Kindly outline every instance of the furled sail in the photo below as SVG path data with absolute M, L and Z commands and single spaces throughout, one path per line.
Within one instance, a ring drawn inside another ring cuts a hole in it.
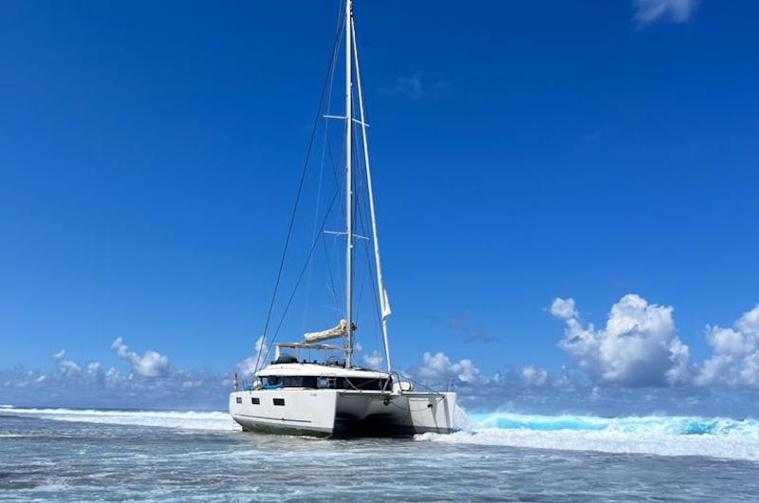
M 388 294 L 385 288 L 383 286 L 382 291 L 381 302 L 381 306 L 382 320 L 385 320 L 391 315 L 392 311 L 390 307 L 389 299 Z
M 347 336 L 348 328 L 347 320 L 341 318 L 339 325 L 326 330 L 317 332 L 305 333 L 304 337 L 307 343 L 313 343 L 322 341 Z M 354 322 L 353 327 L 354 332 L 357 327 Z

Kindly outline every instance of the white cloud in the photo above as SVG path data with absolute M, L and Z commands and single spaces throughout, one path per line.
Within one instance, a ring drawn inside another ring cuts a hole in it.
M 579 315 L 576 309 L 574 299 L 570 298 L 566 299 L 556 298 L 550 307 L 550 313 L 554 316 L 561 319 L 566 320 L 573 318 L 579 318 Z
M 364 350 L 363 345 L 359 342 L 355 342 L 353 346 L 354 353 L 354 361 L 360 358 L 367 367 L 373 369 L 380 369 L 383 365 L 384 359 L 382 355 L 379 351 L 375 350 L 370 354 L 364 354 Z
M 141 356 L 131 353 L 122 340 L 117 339 L 112 346 L 130 365 L 130 372 L 121 372 L 115 368 L 103 369 L 101 363 L 96 361 L 78 362 L 65 358 L 67 352 L 61 349 L 52 355 L 53 371 L 38 371 L 18 366 L 12 369 L 0 369 L 0 396 L 3 402 L 20 406 L 100 407 L 132 407 L 189 408 L 202 407 L 218 409 L 225 408 L 231 381 L 224 375 L 214 372 L 177 369 L 169 365 L 166 357 L 150 351 Z M 146 377 L 146 372 L 159 374 Z
M 575 363 L 587 371 L 591 378 L 601 382 L 635 386 L 640 385 L 683 384 L 690 380 L 691 372 L 689 349 L 678 337 L 672 316 L 673 308 L 650 304 L 639 295 L 629 294 L 612 306 L 605 328 L 597 329 L 591 324 L 583 325 L 577 313 L 572 299 L 556 299 L 551 307 L 551 313 L 566 322 L 565 336 L 559 345 Z
M 422 73 L 418 73 L 410 77 L 401 77 L 397 80 L 395 90 L 396 93 L 414 99 L 423 97 L 426 93 L 423 87 L 422 80 Z
M 635 18 L 640 24 L 649 24 L 664 18 L 669 18 L 676 22 L 681 23 L 687 22 L 697 7 L 698 0 L 633 0 L 637 10 Z
M 363 361 L 369 368 L 374 369 L 381 369 L 383 362 L 383 356 L 379 352 L 375 350 L 371 354 L 363 355 Z
M 451 82 L 444 80 L 431 81 L 424 78 L 422 72 L 418 72 L 410 77 L 401 77 L 397 79 L 393 87 L 383 91 L 394 95 L 403 96 L 412 100 L 421 99 L 434 99 L 446 97 L 451 94 Z
M 129 351 L 128 346 L 124 343 L 122 338 L 118 337 L 112 344 L 112 348 L 116 350 L 117 355 L 132 364 L 132 370 L 136 375 L 144 377 L 156 377 L 166 374 L 169 368 L 169 361 L 167 357 L 152 350 L 148 350 L 142 355 Z
M 112 367 L 106 372 L 105 373 L 105 378 L 107 382 L 111 383 L 115 383 L 119 381 L 121 377 L 121 376 L 120 372 L 116 369 Z
M 81 368 L 78 364 L 73 361 L 69 360 L 60 360 L 58 363 L 58 369 L 62 374 L 67 375 L 73 375 L 81 373 Z
M 739 387 L 755 387 L 759 385 L 759 305 L 745 313 L 734 323 L 733 328 L 707 327 L 707 341 L 713 349 L 713 356 L 705 361 L 701 367 L 696 383 L 702 385 L 725 385 Z
M 52 358 L 56 364 L 57 371 L 64 376 L 73 376 L 79 374 L 81 371 L 81 366 L 75 362 L 71 360 L 65 359 L 66 350 L 62 349 L 52 355 Z
M 256 365 L 260 368 L 266 365 L 265 359 L 268 352 L 268 347 L 265 342 L 264 336 L 262 334 L 257 340 L 254 347 L 254 354 L 238 364 L 240 371 L 240 376 L 246 378 L 250 378 L 256 373 Z
M 423 355 L 423 365 L 415 370 L 419 378 L 439 380 L 457 379 L 462 382 L 467 383 L 473 383 L 487 380 L 470 359 L 463 359 L 458 362 L 451 362 L 450 358 L 442 352 L 433 354 L 426 352 Z
M 533 365 L 524 366 L 521 372 L 524 384 L 531 387 L 538 387 L 546 384 L 548 377 L 548 373 L 545 369 L 537 368 Z
M 759 333 L 759 304 L 755 308 L 745 313 L 735 324 L 738 330 L 744 333 L 751 333 L 755 335 Z

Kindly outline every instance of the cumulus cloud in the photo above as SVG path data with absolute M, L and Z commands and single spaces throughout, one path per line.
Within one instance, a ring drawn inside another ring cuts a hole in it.
M 20 366 L 13 369 L 0 369 L 0 395 L 2 402 L 19 406 L 105 407 L 150 407 L 209 408 L 220 409 L 224 408 L 232 380 L 227 376 L 208 371 L 186 371 L 170 367 L 162 355 L 153 356 L 138 355 L 138 364 L 123 342 L 116 339 L 114 348 L 124 353 L 123 358 L 130 363 L 130 372 L 122 372 L 115 368 L 103 369 L 101 363 L 96 361 L 79 362 L 66 358 L 66 353 L 63 349 L 52 355 L 53 367 L 50 371 L 31 370 Z
M 637 294 L 625 296 L 611 307 L 604 326 L 599 328 L 583 320 L 573 299 L 555 299 L 550 306 L 551 314 L 566 324 L 564 336 L 559 344 L 572 362 L 556 374 L 536 365 L 508 367 L 493 375 L 484 373 L 471 359 L 453 359 L 442 352 L 423 354 L 421 364 L 408 372 L 414 379 L 440 389 L 451 383 L 464 407 L 490 408 L 511 407 L 515 409 L 549 412 L 572 410 L 637 412 L 668 410 L 687 414 L 695 411 L 756 413 L 759 393 L 759 305 L 741 315 L 729 328 L 708 325 L 705 338 L 714 352 L 702 363 L 692 363 L 688 346 L 678 338 L 672 307 L 651 304 Z M 167 357 L 153 351 L 140 354 L 131 351 L 120 337 L 111 346 L 125 362 L 126 369 L 104 368 L 98 361 L 76 362 L 62 349 L 52 354 L 50 369 L 43 372 L 24 368 L 0 369 L 0 395 L 3 403 L 32 406 L 179 407 L 225 408 L 232 376 L 210 371 L 181 370 L 171 366 Z M 255 354 L 241 363 L 243 375 L 252 373 L 258 353 L 263 357 L 268 349 L 262 337 L 255 344 Z M 381 351 L 356 356 L 369 366 L 382 367 Z
M 547 383 L 548 377 L 548 372 L 544 369 L 535 367 L 534 365 L 529 365 L 522 368 L 521 374 L 522 376 L 523 382 L 526 386 L 535 387 L 543 386 Z
M 378 351 L 374 350 L 371 354 L 367 354 L 363 355 L 363 361 L 369 368 L 374 369 L 379 369 L 382 367 L 384 359 L 382 355 Z
M 71 360 L 65 358 L 66 351 L 62 349 L 51 356 L 53 360 L 56 364 L 56 369 L 59 374 L 66 376 L 73 376 L 79 374 L 81 371 L 81 366 L 75 362 Z
M 702 385 L 725 385 L 739 387 L 759 387 L 759 304 L 751 310 L 745 313 L 734 323 L 732 328 L 712 327 L 707 327 L 707 340 L 713 351 L 713 355 L 702 364 L 696 383 Z
M 361 360 L 366 367 L 373 369 L 379 369 L 383 367 L 384 356 L 379 351 L 375 350 L 368 354 L 365 354 L 363 345 L 358 341 L 353 344 L 353 355 L 354 361 Z
M 681 23 L 687 22 L 697 7 L 698 0 L 634 0 L 636 11 L 635 20 L 642 24 L 649 24 L 662 19 L 670 19 L 676 22 Z
M 238 364 L 238 368 L 240 369 L 240 375 L 244 378 L 251 378 L 255 373 L 257 369 L 256 366 L 261 367 L 265 366 L 267 362 L 265 360 L 268 353 L 268 346 L 263 335 L 256 340 L 254 347 L 254 354 Z
M 576 309 L 574 299 L 570 298 L 566 299 L 556 298 L 550 307 L 550 313 L 557 318 L 564 320 L 568 320 L 574 318 L 579 318 L 579 315 Z
M 487 380 L 470 359 L 463 359 L 457 362 L 452 362 L 449 357 L 442 352 L 434 354 L 426 352 L 423 355 L 423 365 L 417 368 L 415 374 L 422 379 L 429 379 L 441 381 L 446 380 L 456 380 L 466 383 L 473 383 Z
M 683 384 L 689 381 L 691 369 L 689 349 L 678 337 L 672 314 L 674 308 L 650 304 L 639 295 L 629 294 L 612 306 L 605 328 L 596 328 L 591 322 L 584 326 L 577 312 L 573 299 L 555 299 L 551 307 L 551 313 L 566 323 L 565 335 L 558 345 L 574 361 L 596 381 L 615 384 L 637 386 L 672 384 Z
M 692 361 L 689 348 L 678 336 L 673 317 L 673 307 L 650 304 L 638 295 L 629 294 L 612 306 L 605 328 L 598 329 L 592 324 L 583 324 L 572 299 L 555 299 L 550 308 L 550 313 L 566 323 L 565 335 L 558 345 L 577 366 L 585 370 L 593 383 L 632 386 L 691 385 L 719 388 L 748 388 L 759 389 L 759 305 L 746 312 L 728 328 L 717 326 L 706 326 L 706 341 L 712 349 L 712 355 L 700 364 Z
M 69 360 L 61 360 L 58 364 L 58 369 L 62 374 L 71 375 L 79 374 L 81 372 L 81 368 L 76 362 Z
M 112 342 L 112 349 L 116 350 L 117 355 L 123 359 L 131 363 L 133 372 L 138 376 L 147 377 L 157 377 L 166 374 L 169 368 L 169 361 L 167 357 L 152 350 L 147 350 L 142 356 L 129 350 L 128 346 L 124 342 L 120 336 Z

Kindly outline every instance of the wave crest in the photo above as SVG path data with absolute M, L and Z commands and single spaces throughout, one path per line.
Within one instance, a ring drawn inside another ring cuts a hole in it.
M 569 415 L 549 416 L 502 413 L 497 412 L 485 414 L 470 414 L 470 423 L 477 429 L 485 428 L 508 429 L 523 429 L 537 431 L 612 431 L 624 433 L 655 433 L 669 435 L 724 435 L 733 434 L 759 439 L 759 421 L 751 419 L 739 420 L 728 418 L 715 418 L 664 416 L 654 416 L 607 418 L 588 416 Z
M 565 415 L 554 416 L 528 415 L 497 412 L 484 414 L 469 414 L 466 430 L 449 435 L 426 434 L 418 436 L 416 440 L 452 443 L 505 446 L 510 447 L 630 454 L 642 454 L 668 456 L 704 456 L 726 459 L 759 461 L 759 421 L 748 419 L 655 416 L 608 418 L 589 416 Z
M 2 408 L 0 414 L 5 415 L 28 416 L 60 421 L 106 424 L 161 427 L 188 430 L 232 431 L 238 429 L 228 413 L 219 411 L 200 412 L 190 411 L 126 411 L 110 410 L 53 408 L 49 409 L 23 408 Z

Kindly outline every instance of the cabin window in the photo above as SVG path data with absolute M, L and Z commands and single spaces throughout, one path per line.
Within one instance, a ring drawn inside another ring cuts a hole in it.
M 368 378 L 338 378 L 337 387 L 340 389 L 374 390 L 392 390 L 392 379 Z
M 283 387 L 310 388 L 316 388 L 316 377 L 308 376 L 290 376 L 286 377 L 282 377 L 282 381 Z
M 257 397 L 252 397 L 251 401 L 253 405 L 259 405 L 260 403 L 260 399 Z
M 281 398 L 274 398 L 273 401 L 273 405 L 276 406 L 285 406 L 285 400 Z
M 327 389 L 334 388 L 335 386 L 335 380 L 334 378 L 324 377 L 319 377 L 318 380 L 317 384 L 317 388 L 322 389 Z
M 263 378 L 263 383 L 264 385 L 275 386 L 281 384 L 281 381 L 279 376 L 268 376 Z
M 237 397 L 236 399 L 236 403 L 241 404 L 242 404 L 242 399 L 241 397 Z
M 266 389 L 293 388 L 317 388 L 317 377 L 313 376 L 268 376 L 263 379 L 263 388 Z

